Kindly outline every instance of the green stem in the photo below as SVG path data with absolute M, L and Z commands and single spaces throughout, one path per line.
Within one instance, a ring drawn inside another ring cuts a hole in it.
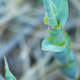
M 49 31 L 51 42 L 52 44 L 60 46 L 64 46 L 65 42 L 65 37 L 64 32 L 62 28 L 63 27 L 58 27 L 60 28 L 49 30 Z
M 53 13 L 52 3 L 51 5 L 51 0 L 43 0 L 44 6 L 46 10 L 48 18 L 49 26 L 53 26 L 52 27 L 58 24 L 56 18 L 54 11 Z

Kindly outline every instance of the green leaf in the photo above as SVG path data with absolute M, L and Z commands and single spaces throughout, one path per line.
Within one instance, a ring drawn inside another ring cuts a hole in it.
M 49 38 L 47 38 L 43 40 L 42 45 L 42 50 L 47 51 L 56 52 L 60 52 L 64 50 L 65 48 L 65 46 L 58 46 L 51 44 L 49 40 L 47 39 Z
M 17 80 L 10 71 L 9 68 L 6 58 L 4 56 L 5 64 L 5 74 L 6 80 Z
M 56 7 L 57 8 L 56 12 L 56 16 L 57 20 L 61 23 L 60 24 L 64 26 L 67 20 L 68 14 L 68 4 L 67 0 L 52 0 Z

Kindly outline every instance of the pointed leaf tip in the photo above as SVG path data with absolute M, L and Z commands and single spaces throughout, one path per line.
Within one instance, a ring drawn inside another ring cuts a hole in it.
M 6 80 L 17 80 L 10 71 L 9 68 L 6 57 L 4 55 L 5 67 L 5 74 Z

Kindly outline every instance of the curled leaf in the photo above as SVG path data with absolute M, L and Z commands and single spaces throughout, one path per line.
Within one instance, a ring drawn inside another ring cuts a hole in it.
M 46 51 L 57 52 L 62 52 L 65 48 L 65 46 L 58 46 L 51 44 L 51 43 L 48 39 L 44 39 L 42 43 L 42 50 Z

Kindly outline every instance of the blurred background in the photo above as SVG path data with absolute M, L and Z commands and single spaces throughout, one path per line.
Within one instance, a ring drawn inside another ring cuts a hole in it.
M 8 61 L 9 66 L 11 71 L 15 76 L 18 80 L 69 80 L 69 78 L 68 78 L 62 74 L 61 73 L 58 69 L 57 66 L 56 61 L 54 55 L 50 52 L 42 51 L 41 48 L 41 43 L 44 38 L 49 35 L 48 32 L 47 26 L 44 25 L 43 17 L 44 17 L 45 12 L 44 7 L 42 1 L 43 0 L 0 0 L 0 80 L 5 80 L 4 75 L 4 61 L 3 56 L 5 55 Z M 75 53 L 76 59 L 79 66 L 80 60 L 80 23 L 80 0 L 68 0 L 69 8 L 69 14 L 67 22 L 65 26 L 64 27 L 65 31 L 71 36 L 73 42 L 72 46 L 71 46 Z M 80 77 L 79 76 L 79 70 L 77 70 L 76 78 Z

